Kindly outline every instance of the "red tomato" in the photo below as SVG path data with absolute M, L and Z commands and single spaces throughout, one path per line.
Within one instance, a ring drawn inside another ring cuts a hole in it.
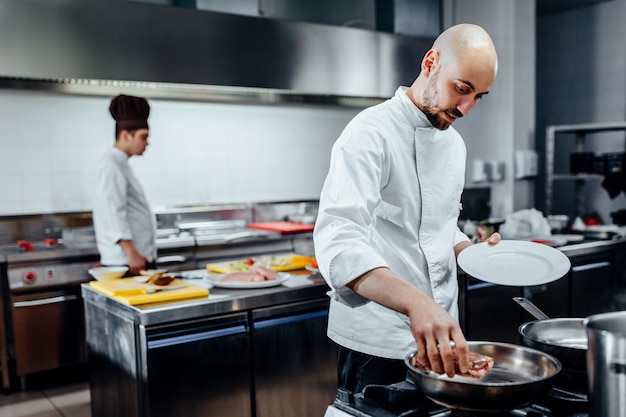
M 249 265 L 253 265 L 255 262 L 253 258 L 249 258 L 245 260 L 245 264 L 246 263 Z

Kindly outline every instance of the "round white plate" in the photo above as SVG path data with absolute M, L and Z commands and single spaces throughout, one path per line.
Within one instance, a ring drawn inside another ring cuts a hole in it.
M 568 272 L 571 266 L 569 258 L 559 250 L 547 245 L 527 241 L 503 240 L 494 246 L 486 242 L 473 245 L 463 250 L 458 257 L 458 265 L 469 275 L 477 279 L 495 284 L 513 286 L 530 286 L 546 284 L 561 278 Z
M 291 274 L 283 272 L 277 272 L 278 276 L 276 280 L 272 280 L 255 282 L 244 282 L 230 281 L 224 282 L 220 280 L 225 276 L 225 274 L 215 275 L 211 275 L 204 278 L 214 286 L 219 288 L 236 289 L 253 289 L 264 288 L 282 285 L 286 281 L 291 278 Z

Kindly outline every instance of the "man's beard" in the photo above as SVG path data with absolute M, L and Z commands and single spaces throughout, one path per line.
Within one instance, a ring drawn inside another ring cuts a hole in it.
M 464 116 L 459 110 L 455 109 L 440 110 L 437 106 L 437 100 L 438 94 L 435 86 L 439 78 L 439 74 L 437 71 L 432 77 L 427 84 L 422 97 L 422 111 L 433 126 L 434 127 L 439 130 L 446 130 L 452 123 L 438 114 L 443 111 L 448 113 L 457 118 Z

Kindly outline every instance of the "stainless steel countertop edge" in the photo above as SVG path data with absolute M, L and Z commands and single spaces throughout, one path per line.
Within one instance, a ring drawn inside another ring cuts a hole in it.
M 88 283 L 82 283 L 81 290 L 84 302 L 96 304 L 100 307 L 112 312 L 119 316 L 126 318 L 140 325 L 149 326 L 202 317 L 216 316 L 312 299 L 324 297 L 329 288 L 325 283 L 319 283 L 295 288 L 280 286 L 254 290 L 229 290 L 210 288 L 208 298 L 175 301 L 151 305 L 133 306 L 121 303 L 110 297 L 91 288 Z M 215 297 L 211 300 L 211 294 Z

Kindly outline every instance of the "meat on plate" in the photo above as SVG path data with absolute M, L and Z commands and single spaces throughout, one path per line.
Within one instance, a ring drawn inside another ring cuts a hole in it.
M 248 271 L 239 271 L 231 272 L 225 275 L 220 281 L 227 282 L 258 282 L 276 280 L 278 277 L 278 273 L 268 268 L 258 265 L 251 265 Z

